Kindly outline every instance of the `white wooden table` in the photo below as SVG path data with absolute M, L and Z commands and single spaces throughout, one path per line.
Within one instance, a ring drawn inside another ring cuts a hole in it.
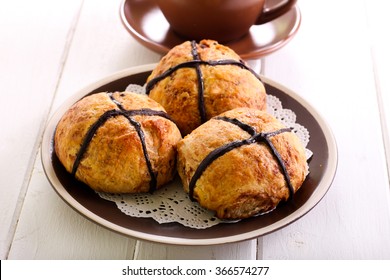
M 386 1 L 361 0 L 325 1 L 299 0 L 299 6 L 303 16 L 299 32 L 291 42 L 276 52 L 262 58 L 262 73 L 297 92 L 314 106 L 325 118 L 332 129 L 337 142 L 339 159 L 337 174 L 329 191 L 317 206 L 301 219 L 282 229 L 257 239 L 225 245 L 192 247 L 157 244 L 126 237 L 99 226 L 75 212 L 53 190 L 43 171 L 40 155 L 40 146 L 44 129 L 50 115 L 67 98 L 83 87 L 109 74 L 129 67 L 157 62 L 161 55 L 146 48 L 131 37 L 121 24 L 119 17 L 120 0 L 101 1 L 91 0 L 72 0 L 64 1 L 26 0 L 12 1 L 0 0 L 0 220 L 0 259 L 288 259 L 390 259 L 390 189 L 389 185 L 390 143 L 389 138 L 390 122 L 390 64 L 388 29 L 390 22 Z

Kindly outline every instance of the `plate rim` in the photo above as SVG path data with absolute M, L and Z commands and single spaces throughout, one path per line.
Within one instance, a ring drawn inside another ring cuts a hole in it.
M 59 180 L 52 166 L 51 156 L 52 152 L 52 141 L 54 130 L 59 120 L 72 103 L 73 104 L 95 89 L 111 82 L 131 75 L 153 70 L 158 63 L 152 63 L 131 67 L 114 73 L 104 77 L 88 85 L 66 99 L 62 104 L 57 107 L 47 123 L 42 140 L 41 151 L 41 160 L 45 174 L 50 184 L 56 192 L 69 206 L 88 219 L 108 229 L 126 236 L 158 243 L 177 245 L 213 245 L 239 242 L 256 238 L 271 233 L 284 227 L 294 222 L 312 210 L 323 198 L 331 186 L 337 171 L 338 157 L 337 144 L 333 133 L 329 125 L 319 112 L 306 100 L 298 94 L 285 86 L 261 74 L 260 76 L 263 82 L 279 89 L 302 105 L 313 117 L 318 123 L 325 136 L 325 140 L 328 145 L 329 154 L 327 168 L 326 168 L 322 179 L 309 199 L 296 211 L 268 226 L 254 230 L 239 234 L 228 236 L 212 238 L 192 239 L 178 237 L 160 236 L 162 235 L 141 232 L 120 226 L 101 217 L 88 209 L 69 194 Z

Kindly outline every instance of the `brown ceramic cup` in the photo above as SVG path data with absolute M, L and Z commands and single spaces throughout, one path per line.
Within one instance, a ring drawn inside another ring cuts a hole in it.
M 268 2 L 277 2 L 272 9 L 265 9 L 265 4 L 266 0 L 157 0 L 157 4 L 173 30 L 181 36 L 187 39 L 201 40 L 202 39 L 213 39 L 223 43 L 236 40 L 247 34 L 251 26 L 257 24 L 263 24 L 275 19 L 290 10 L 296 4 L 297 0 L 273 0 Z

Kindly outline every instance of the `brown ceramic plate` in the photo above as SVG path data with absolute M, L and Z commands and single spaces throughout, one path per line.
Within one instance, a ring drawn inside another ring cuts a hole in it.
M 300 190 L 295 194 L 292 201 L 278 206 L 274 211 L 264 215 L 243 220 L 237 223 L 229 223 L 221 224 L 205 229 L 196 229 L 188 228 L 177 223 L 159 224 L 151 218 L 137 218 L 128 216 L 122 213 L 113 202 L 102 199 L 92 190 L 76 180 L 66 172 L 60 163 L 53 150 L 53 137 L 56 126 L 59 120 L 68 108 L 77 101 L 88 94 L 104 91 L 123 91 L 129 83 L 143 85 L 155 64 L 131 68 L 111 75 L 85 88 L 66 101 L 54 114 L 49 122 L 44 134 L 42 145 L 42 162 L 47 177 L 54 189 L 64 201 L 81 214 L 100 225 L 127 236 L 150 241 L 170 244 L 193 245 L 200 245 L 221 244 L 252 239 L 277 230 L 299 219 L 316 205 L 326 193 L 332 182 L 337 168 L 337 148 L 332 132 L 324 120 L 312 106 L 295 93 L 272 80 L 262 77 L 269 94 L 277 96 L 282 102 L 284 108 L 292 109 L 297 114 L 297 122 L 303 125 L 309 130 L 311 138 L 308 147 L 314 154 L 310 162 L 310 173 Z
M 159 8 L 157 6 L 154 0 L 124 0 L 121 5 L 120 10 L 120 16 L 123 24 L 130 34 L 138 41 L 145 46 L 159 53 L 163 54 L 167 53 L 170 49 L 186 40 L 171 30 L 169 25 Z M 239 40 L 226 44 L 239 54 L 244 59 L 249 59 L 258 58 L 278 50 L 290 41 L 298 31 L 301 21 L 301 14 L 297 5 L 293 9 L 277 19 L 266 24 L 251 27 L 249 34 Z

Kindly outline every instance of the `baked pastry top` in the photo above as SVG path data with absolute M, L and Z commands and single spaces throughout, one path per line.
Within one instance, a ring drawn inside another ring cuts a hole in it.
M 203 207 L 215 211 L 218 218 L 225 219 L 238 219 L 245 218 L 272 210 L 282 201 L 287 201 L 302 185 L 308 172 L 308 167 L 304 149 L 299 139 L 290 129 L 285 127 L 271 115 L 261 110 L 246 108 L 236 108 L 211 119 L 190 133 L 178 143 L 178 172 L 182 180 L 185 191 Z
M 180 132 L 175 124 L 166 113 L 162 106 L 147 96 L 128 92 L 118 92 L 112 93 L 102 92 L 87 96 L 75 103 L 62 117 L 57 126 L 54 138 L 54 147 L 57 156 L 67 171 L 71 173 L 77 179 L 85 183 L 95 190 L 113 193 L 135 193 L 153 191 L 172 179 L 176 169 L 176 146 L 181 137 Z
M 160 61 L 148 78 L 146 90 L 150 97 L 162 105 L 178 126 L 184 136 L 189 133 L 195 128 L 212 117 L 234 108 L 245 107 L 262 110 L 266 109 L 266 94 L 264 86 L 260 79 L 233 50 L 212 40 L 203 40 L 198 43 L 187 41 L 171 49 Z

